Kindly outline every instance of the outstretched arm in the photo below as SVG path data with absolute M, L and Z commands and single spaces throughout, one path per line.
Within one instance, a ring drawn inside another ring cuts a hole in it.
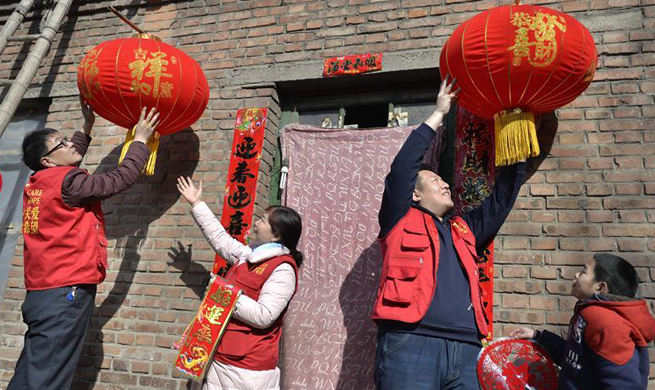
M 564 357 L 566 350 L 566 340 L 554 333 L 544 330 L 539 333 L 536 338 L 536 341 L 546 349 L 553 359 L 553 360 L 557 365 L 561 366 L 563 362 Z
M 558 335 L 548 331 L 537 331 L 531 328 L 521 327 L 511 332 L 510 337 L 521 339 L 530 339 L 536 341 L 546 349 L 556 364 L 561 366 L 562 360 L 564 356 L 566 345 L 566 341 Z
M 495 184 L 491 195 L 484 200 L 481 205 L 466 213 L 462 217 L 466 222 L 475 236 L 477 249 L 480 251 L 487 247 L 494 238 L 512 209 L 516 200 L 525 175 L 525 163 L 521 162 L 504 168 Z
M 427 151 L 435 133 L 428 125 L 422 124 L 410 134 L 391 165 L 391 169 L 385 179 L 385 187 L 378 217 L 380 226 L 379 238 L 387 235 L 398 222 L 408 211 L 412 203 L 412 196 L 417 178 L 424 156 Z
M 92 129 L 95 122 L 95 115 L 91 106 L 85 103 L 81 96 L 80 97 L 81 110 L 84 118 L 83 132 L 77 131 L 74 134 L 71 138 L 71 143 L 79 155 L 84 156 L 92 139 L 90 135 Z
M 450 109 L 451 100 L 455 97 L 459 90 L 451 92 L 455 81 L 449 84 L 447 76 L 441 85 L 434 112 L 416 129 L 411 133 L 393 161 L 390 171 L 385 180 L 385 188 L 379 214 L 380 233 L 378 237 L 384 237 L 408 211 L 412 201 L 412 196 L 419 171 L 426 153 L 444 117 Z
M 197 224 L 213 250 L 231 264 L 236 264 L 242 256 L 252 251 L 251 248 L 230 236 L 217 218 L 207 205 L 201 198 L 202 194 L 202 181 L 196 189 L 190 178 L 179 177 L 177 186 L 179 191 L 182 195 L 192 206 L 192 215 Z
M 84 170 L 77 168 L 70 171 L 66 176 L 62 185 L 62 196 L 66 204 L 71 207 L 82 207 L 92 201 L 105 199 L 128 189 L 135 183 L 149 156 L 149 151 L 145 144 L 154 131 L 158 123 L 159 114 L 153 108 L 146 116 L 146 108 L 143 108 L 139 122 L 136 127 L 135 138 L 120 166 L 113 171 L 105 174 L 98 174 L 90 175 Z M 76 133 L 80 137 L 89 136 Z

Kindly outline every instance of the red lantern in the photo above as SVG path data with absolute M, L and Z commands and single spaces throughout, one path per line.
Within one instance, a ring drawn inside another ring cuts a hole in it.
M 539 154 L 533 113 L 548 112 L 570 103 L 588 87 L 594 76 L 597 64 L 597 53 L 592 36 L 584 26 L 569 15 L 541 6 L 521 5 L 517 4 L 497 7 L 481 13 L 462 23 L 453 33 L 444 46 L 440 58 L 440 72 L 443 78 L 447 73 L 456 78 L 461 91 L 458 96 L 460 104 L 477 116 L 496 119 L 496 165 L 507 165 Z
M 146 168 L 146 174 L 153 174 L 159 135 L 169 134 L 188 128 L 201 116 L 208 103 L 209 97 L 209 86 L 199 64 L 185 53 L 148 34 L 141 34 L 133 38 L 117 39 L 101 43 L 87 54 L 78 67 L 78 88 L 84 99 L 98 115 L 119 126 L 131 129 L 123 148 L 122 159 L 134 135 L 134 127 L 137 123 L 143 107 L 151 108 L 155 107 L 160 113 L 160 122 L 156 130 L 157 134 L 149 144 L 152 152 Z

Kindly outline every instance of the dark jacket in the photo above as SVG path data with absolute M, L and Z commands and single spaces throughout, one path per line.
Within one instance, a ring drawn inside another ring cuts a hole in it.
M 608 301 L 604 300 L 589 300 L 577 304 L 569 326 L 569 335 L 566 341 L 562 338 L 545 330 L 537 337 L 537 341 L 546 348 L 557 364 L 561 366 L 558 390 L 646 390 L 648 386 L 649 366 L 648 345 L 655 337 L 655 320 L 649 311 L 646 301 L 642 300 Z

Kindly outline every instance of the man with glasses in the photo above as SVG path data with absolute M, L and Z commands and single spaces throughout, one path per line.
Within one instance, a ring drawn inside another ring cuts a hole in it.
M 90 106 L 80 100 L 84 119 L 83 132 L 76 132 L 70 141 L 56 130 L 47 128 L 33 131 L 26 136 L 22 144 L 24 162 L 34 172 L 24 190 L 23 205 L 24 266 L 26 295 L 22 310 L 23 319 L 28 327 L 24 341 L 24 346 L 7 390 L 30 389 L 69 389 L 84 342 L 93 309 L 97 285 L 105 279 L 107 264 L 107 247 L 101 201 L 129 188 L 135 183 L 150 154 L 146 143 L 158 124 L 159 115 L 154 108 L 148 112 L 143 108 L 135 133 L 134 139 L 120 167 L 109 173 L 92 175 L 78 167 L 91 141 L 90 133 L 96 118 Z

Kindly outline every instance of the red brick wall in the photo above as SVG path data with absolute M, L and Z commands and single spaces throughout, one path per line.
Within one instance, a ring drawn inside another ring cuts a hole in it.
M 77 1 L 27 97 L 52 97 L 47 126 L 69 131 L 81 125 L 75 83 L 77 63 L 88 50 L 109 37 L 125 36 L 130 30 L 105 9 L 113 3 L 136 24 L 192 55 L 203 67 L 212 89 L 210 105 L 192 132 L 182 132 L 164 140 L 156 176 L 142 180 L 126 193 L 106 201 L 110 264 L 107 280 L 99 289 L 93 321 L 74 388 L 115 389 L 159 388 L 184 389 L 187 383 L 170 375 L 175 352 L 169 348 L 191 317 L 214 256 L 175 191 L 174 178 L 183 173 L 204 181 L 205 198 L 214 210 L 220 210 L 236 109 L 255 106 L 269 107 L 268 135 L 259 186 L 260 206 L 265 206 L 273 145 L 281 117 L 280 102 L 274 86 L 276 68 L 309 69 L 308 76 L 319 77 L 323 57 L 377 51 L 414 58 L 432 49 L 434 58 L 415 67 L 433 67 L 437 62 L 438 50 L 455 26 L 475 13 L 506 2 L 493 1 L 425 0 L 383 1 L 364 0 L 154 1 L 118 1 Z M 599 68 L 593 85 L 573 103 L 557 112 L 560 125 L 549 157 L 523 188 L 518 202 L 496 241 L 496 334 L 507 334 L 517 323 L 564 331 L 575 300 L 569 295 L 572 276 L 595 250 L 619 253 L 637 266 L 642 281 L 641 294 L 655 304 L 655 173 L 655 26 L 655 0 L 586 0 L 582 1 L 532 1 L 571 13 L 592 31 L 599 51 Z M 21 303 L 24 298 L 21 251 L 18 247 L 0 311 L 0 388 L 10 379 L 22 345 Z M 99 118 L 94 133 L 95 139 L 85 161 L 85 168 L 107 170 L 115 164 L 124 131 Z M 0 78 L 15 75 L 28 45 L 11 43 L 0 61 Z M 192 250 L 191 262 L 180 259 L 173 263 L 168 253 L 179 243 Z M 0 20 L 5 21 L 14 4 L 0 6 Z M 243 71 L 258 73 L 254 85 L 249 85 Z M 651 378 L 655 378 L 655 349 L 651 349 Z M 35 28 L 39 21 L 27 20 L 22 29 Z M 282 79 L 303 78 L 301 70 L 295 75 L 283 74 Z

